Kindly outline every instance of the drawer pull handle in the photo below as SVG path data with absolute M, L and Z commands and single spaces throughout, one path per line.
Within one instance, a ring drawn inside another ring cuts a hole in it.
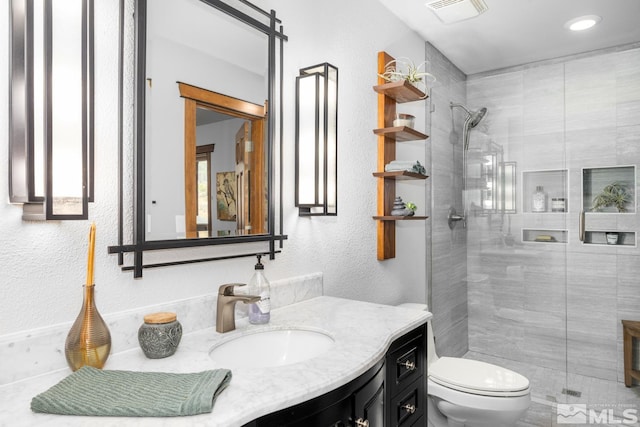
M 402 406 L 402 410 L 403 408 L 407 413 L 411 414 L 415 413 L 416 409 L 416 406 L 411 404 L 406 404 Z
M 355 421 L 356 425 L 356 427 L 369 427 L 369 422 L 368 420 L 364 420 L 361 418 L 360 418 Z
M 412 371 L 416 369 L 416 366 L 414 362 L 408 360 L 404 362 L 400 364 L 400 365 L 405 367 L 407 370 Z

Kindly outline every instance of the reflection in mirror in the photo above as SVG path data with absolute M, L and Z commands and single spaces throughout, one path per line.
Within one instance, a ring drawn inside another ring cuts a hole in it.
M 492 213 L 503 213 L 507 209 L 506 190 L 505 163 L 503 160 L 504 154 L 502 146 L 493 142 L 487 142 L 479 148 L 469 149 L 468 153 L 467 170 L 468 195 L 470 202 L 470 209 L 477 215 L 484 215 Z
M 247 234 L 264 234 L 267 229 L 267 215 L 265 146 L 266 106 L 259 105 L 185 84 L 179 82 L 180 94 L 184 99 L 185 129 L 184 151 L 185 155 L 185 233 L 187 238 L 242 235 Z
M 268 36 L 198 0 L 156 0 L 147 2 L 146 80 L 145 187 L 146 241 L 205 237 L 232 236 L 266 233 L 266 173 L 264 152 L 266 129 L 265 101 L 268 97 Z M 244 103 L 260 110 L 259 114 L 246 113 L 235 103 Z M 212 145 L 216 148 L 207 153 L 200 153 L 200 164 L 196 147 Z M 247 151 L 258 146 L 261 150 L 257 155 L 250 151 L 241 156 L 236 153 L 239 146 Z M 202 168 L 209 167 L 209 176 L 204 170 L 198 180 L 196 163 Z M 237 135 L 244 124 L 248 127 L 246 134 Z M 184 87 L 189 87 L 187 94 L 182 93 Z M 209 99 L 211 93 L 220 97 Z
M 504 213 L 516 213 L 516 161 L 505 161 L 502 168 L 503 174 L 503 187 Z

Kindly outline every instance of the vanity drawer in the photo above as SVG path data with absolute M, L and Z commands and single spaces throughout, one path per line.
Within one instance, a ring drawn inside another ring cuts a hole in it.
M 424 388 L 421 383 L 422 378 L 419 378 L 404 390 L 391 398 L 390 401 L 391 426 L 406 426 L 419 425 L 415 423 L 421 418 L 425 411 L 426 399 L 425 401 Z
M 400 344 L 398 348 L 392 350 L 387 357 L 387 374 L 388 389 L 391 396 L 393 396 L 409 384 L 423 377 L 424 373 L 426 357 L 425 354 L 425 340 L 422 328 L 418 328 L 415 333 L 410 336 Z

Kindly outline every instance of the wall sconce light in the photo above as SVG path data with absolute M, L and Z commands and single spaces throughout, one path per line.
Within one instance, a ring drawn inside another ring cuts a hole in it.
M 299 216 L 337 215 L 337 131 L 338 69 L 327 63 L 317 65 L 301 69 L 300 74 L 296 79 L 296 121 L 295 206 L 299 208 Z
M 10 97 L 9 184 L 10 202 L 23 204 L 23 220 L 49 220 L 88 219 L 88 201 L 93 201 L 94 116 L 93 109 L 93 38 L 93 0 L 10 0 Z

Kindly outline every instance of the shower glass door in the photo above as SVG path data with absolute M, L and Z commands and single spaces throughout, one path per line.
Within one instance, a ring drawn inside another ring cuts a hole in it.
M 634 413 L 640 418 L 640 392 L 624 386 L 623 340 L 621 320 L 640 320 L 640 252 L 637 245 L 640 221 L 638 214 L 638 166 L 640 162 L 640 51 L 637 47 L 574 57 L 468 77 L 466 84 L 466 103 L 471 111 L 485 106 L 488 111 L 483 121 L 470 131 L 464 200 L 467 219 L 467 279 L 469 352 L 467 356 L 509 367 L 530 378 L 533 403 L 556 422 L 582 422 L 628 423 Z

